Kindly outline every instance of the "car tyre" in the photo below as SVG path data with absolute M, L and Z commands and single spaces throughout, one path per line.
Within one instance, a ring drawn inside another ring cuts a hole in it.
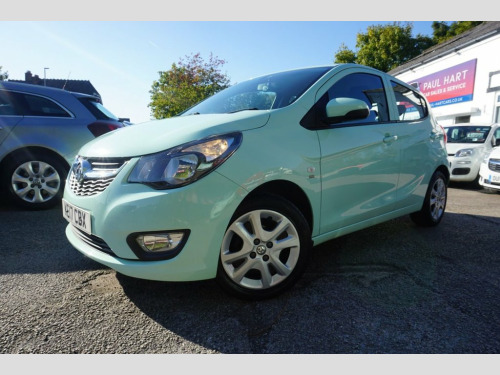
M 39 152 L 25 152 L 25 153 L 12 157 L 7 163 L 2 179 L 2 184 L 6 191 L 12 203 L 21 208 L 32 210 L 39 210 L 51 208 L 60 203 L 63 193 L 64 187 L 64 183 L 67 173 L 67 169 L 58 159 L 51 155 Z
M 226 231 L 221 245 L 218 269 L 216 278 L 222 288 L 231 294 L 244 299 L 256 300 L 268 298 L 278 295 L 291 287 L 303 274 L 310 256 L 312 244 L 310 227 L 301 212 L 291 202 L 280 197 L 267 195 L 256 198 L 244 203 L 234 214 Z
M 410 217 L 416 225 L 427 227 L 439 225 L 444 215 L 447 201 L 447 180 L 443 173 L 439 171 L 436 171 L 431 178 L 426 194 L 423 205 L 420 211 L 411 214 Z

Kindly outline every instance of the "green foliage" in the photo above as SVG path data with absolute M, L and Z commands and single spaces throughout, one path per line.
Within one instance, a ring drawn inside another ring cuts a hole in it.
M 460 21 L 452 22 L 449 26 L 446 22 L 440 21 L 435 21 L 432 23 L 433 35 L 433 39 L 436 44 L 441 43 L 481 24 L 484 21 Z
M 399 22 L 387 25 L 374 25 L 368 27 L 366 33 L 357 33 L 356 52 L 351 50 L 344 44 L 340 46 L 335 56 L 334 63 L 356 63 L 373 67 L 386 72 L 394 68 L 419 55 L 427 49 L 435 45 L 443 42 L 449 39 L 483 23 L 483 21 L 459 21 L 448 23 L 440 21 L 432 22 L 433 38 L 419 34 L 415 37 L 412 37 L 412 33 L 413 23 L 407 23 L 403 25 Z
M 400 65 L 421 53 L 434 44 L 431 38 L 419 34 L 415 37 L 412 37 L 413 23 L 407 23 L 403 25 L 398 21 L 388 25 L 373 25 L 368 27 L 366 33 L 358 33 L 356 46 L 357 53 L 348 49 L 345 45 L 342 44 L 335 56 L 335 62 L 353 62 L 364 65 L 373 67 L 382 71 L 386 72 Z
M 2 72 L 2 68 L 4 67 L 0 66 L 0 81 L 3 81 L 8 79 L 8 72 Z
M 208 97 L 230 86 L 229 78 L 225 74 L 221 73 L 220 68 L 227 62 L 211 55 L 207 63 L 204 61 L 199 53 L 180 59 L 177 64 L 173 63 L 170 70 L 158 72 L 160 76 L 158 80 L 153 82 L 150 92 L 151 96 L 151 101 L 149 105 L 153 117 L 159 119 L 171 117 L 180 113 Z
M 337 63 L 355 63 L 356 61 L 356 54 L 351 50 L 350 50 L 343 42 L 339 48 L 339 49 L 335 55 L 335 59 L 334 62 Z

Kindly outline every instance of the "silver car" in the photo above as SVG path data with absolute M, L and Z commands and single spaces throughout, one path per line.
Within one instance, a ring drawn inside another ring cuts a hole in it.
M 64 182 L 70 167 L 79 148 L 96 137 L 124 126 L 122 122 L 104 107 L 98 97 L 42 86 L 10 82 L 0 82 L 0 190 L 4 190 L 11 202 L 20 207 L 30 209 L 47 209 L 59 203 L 64 189 Z

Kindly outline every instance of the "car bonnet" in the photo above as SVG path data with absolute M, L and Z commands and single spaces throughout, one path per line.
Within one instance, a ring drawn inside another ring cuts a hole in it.
M 147 122 L 126 127 L 110 132 L 95 139 L 83 146 L 78 155 L 90 157 L 133 157 L 156 153 L 193 141 L 200 140 L 210 136 L 238 131 L 243 131 L 265 126 L 270 116 L 270 111 L 245 111 L 231 114 L 215 114 L 183 116 Z

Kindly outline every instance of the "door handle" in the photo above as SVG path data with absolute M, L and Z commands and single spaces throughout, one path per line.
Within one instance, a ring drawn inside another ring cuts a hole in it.
M 398 137 L 397 135 L 387 135 L 383 138 L 383 142 L 387 144 L 389 144 L 395 141 L 397 141 Z

